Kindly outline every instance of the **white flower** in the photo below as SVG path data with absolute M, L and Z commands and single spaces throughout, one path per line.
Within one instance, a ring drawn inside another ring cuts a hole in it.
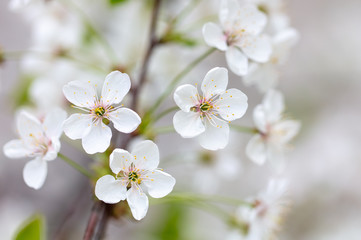
M 270 89 L 275 87 L 278 83 L 279 77 L 279 73 L 278 68 L 285 63 L 288 57 L 289 53 L 291 49 L 296 43 L 299 37 L 296 29 L 288 28 L 282 31 L 281 31 L 275 35 L 272 39 L 273 51 L 269 61 L 265 63 L 254 63 L 250 64 L 249 73 L 243 77 L 244 83 L 247 85 L 251 85 L 256 84 L 258 88 L 261 92 L 265 92 Z
M 203 28 L 203 35 L 206 43 L 210 46 L 215 47 L 222 51 L 226 51 L 226 59 L 229 67 L 236 75 L 243 76 L 248 73 L 248 58 L 256 62 L 266 62 L 269 60 L 272 50 L 271 43 L 268 37 L 261 34 L 267 22 L 267 17 L 253 5 L 248 5 L 240 6 L 236 0 L 223 0 L 221 6 L 219 17 L 221 27 L 213 23 L 206 23 Z
M 159 163 L 159 151 L 157 145 L 149 140 L 140 142 L 136 145 L 131 153 L 122 149 L 115 149 L 110 156 L 110 167 L 115 176 L 109 175 L 105 175 L 98 180 L 95 187 L 95 195 L 101 200 L 110 204 L 118 203 L 119 201 L 127 199 L 128 204 L 135 219 L 140 220 L 146 216 L 149 204 L 148 198 L 144 192 L 147 191 L 149 195 L 155 198 L 162 198 L 171 192 L 176 182 L 173 177 L 157 168 Z
M 243 228 L 243 232 L 236 231 L 232 231 L 228 239 L 260 240 L 267 239 L 275 239 L 275 235 L 279 232 L 285 214 L 286 214 L 290 204 L 286 195 L 288 186 L 286 179 L 271 179 L 266 190 L 260 192 L 257 197 L 250 200 L 252 205 L 251 209 L 249 206 L 240 206 L 237 210 L 235 216 L 237 224 L 238 222 Z
M 254 136 L 247 145 L 246 153 L 251 160 L 260 165 L 264 164 L 266 160 L 269 160 L 277 170 L 282 170 L 284 166 L 284 153 L 287 148 L 288 142 L 299 132 L 300 124 L 298 121 L 282 119 L 282 114 L 284 110 L 284 102 L 283 95 L 279 92 L 275 90 L 269 90 L 263 100 L 262 104 L 260 104 L 254 109 L 253 116 L 254 121 L 259 133 Z
M 233 88 L 226 90 L 228 83 L 228 73 L 227 69 L 218 67 L 212 69 L 208 72 L 203 80 L 201 87 L 203 96 L 199 95 L 196 87 L 188 84 L 179 86 L 174 93 L 174 99 L 176 103 L 181 109 L 174 115 L 173 122 L 175 130 L 184 138 L 191 138 L 199 135 L 199 140 L 202 147 L 211 150 L 216 150 L 224 148 L 228 144 L 229 134 L 229 129 L 228 122 L 242 117 L 248 108 L 247 97 L 242 91 Z
M 60 109 L 55 109 L 47 114 L 42 122 L 32 115 L 22 110 L 18 115 L 16 120 L 17 128 L 20 138 L 9 142 L 3 148 L 5 155 L 10 158 L 19 158 L 30 157 L 35 159 L 30 161 L 25 166 L 23 172 L 24 182 L 30 187 L 37 189 L 41 188 L 47 175 L 47 161 L 51 161 L 55 159 L 60 149 L 60 143 L 59 139 L 62 133 L 62 125 L 66 117 L 66 112 Z
M 103 152 L 109 147 L 112 134 L 111 130 L 103 121 L 112 121 L 116 130 L 125 133 L 129 133 L 135 130 L 139 125 L 141 120 L 137 113 L 127 108 L 120 106 L 114 107 L 113 104 L 119 104 L 130 89 L 131 83 L 128 75 L 118 71 L 114 71 L 106 76 L 103 86 L 100 98 L 99 99 L 96 90 L 96 84 L 93 85 L 91 81 L 72 81 L 63 87 L 63 92 L 66 98 L 77 108 L 87 112 L 83 114 L 73 114 L 64 122 L 64 131 L 67 136 L 72 139 L 82 139 L 82 145 L 85 151 L 89 154 L 93 154 L 99 152 Z

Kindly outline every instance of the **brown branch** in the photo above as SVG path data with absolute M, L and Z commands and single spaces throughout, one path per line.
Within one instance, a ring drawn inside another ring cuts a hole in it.
M 131 108 L 135 110 L 137 109 L 138 101 L 138 95 L 146 80 L 146 77 L 148 70 L 150 59 L 155 48 L 160 42 L 156 35 L 156 27 L 159 14 L 160 4 L 161 6 L 161 0 L 155 0 L 154 3 L 152 14 L 151 24 L 150 28 L 149 39 L 149 43 L 143 62 L 137 87 L 133 88 L 133 92 Z

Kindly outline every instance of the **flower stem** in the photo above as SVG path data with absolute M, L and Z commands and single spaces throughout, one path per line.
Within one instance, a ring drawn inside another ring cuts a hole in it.
M 160 119 L 170 113 L 174 111 L 179 109 L 179 107 L 178 106 L 174 106 L 174 107 L 169 108 L 165 110 L 158 115 L 154 118 L 154 122 L 158 121 Z
M 258 133 L 258 130 L 255 128 L 248 127 L 235 125 L 231 124 L 230 123 L 231 128 L 237 131 L 250 134 L 254 134 Z
M 93 177 L 91 173 L 83 167 L 66 156 L 60 153 L 58 153 L 58 156 L 62 159 L 72 167 L 81 173 L 85 176 L 89 178 L 92 178 Z
M 196 66 L 217 49 L 214 48 L 210 48 L 212 49 L 209 49 L 200 56 L 194 60 L 172 80 L 163 93 L 157 100 L 153 106 L 145 113 L 151 115 L 161 104 L 169 95 L 173 90 L 176 84 L 185 76 Z

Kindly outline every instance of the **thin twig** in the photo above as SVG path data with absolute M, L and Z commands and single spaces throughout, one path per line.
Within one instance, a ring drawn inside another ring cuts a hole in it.
M 91 179 L 93 177 L 91 173 L 83 167 L 66 156 L 60 153 L 58 153 L 58 156 L 71 166 L 75 169 L 81 173 L 85 176 Z
M 160 6 L 161 4 L 161 0 L 155 0 L 153 9 L 149 36 L 149 44 L 144 58 L 138 83 L 137 87 L 133 88 L 132 105 L 131 104 L 132 109 L 137 109 L 138 99 L 138 95 L 146 80 L 146 77 L 148 70 L 150 59 L 155 48 L 159 43 L 159 40 L 156 36 L 156 29 Z

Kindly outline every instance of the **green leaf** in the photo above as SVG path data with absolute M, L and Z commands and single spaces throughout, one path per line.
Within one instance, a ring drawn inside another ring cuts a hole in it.
M 24 222 L 22 224 L 19 228 L 16 235 L 14 239 L 17 240 L 44 240 L 45 238 L 45 223 L 44 216 L 42 215 L 37 214 L 32 216 Z
M 176 43 L 187 46 L 191 47 L 197 45 L 197 41 L 188 37 L 181 33 L 175 32 L 168 32 L 161 40 L 161 42 L 167 43 L 170 42 Z
M 109 0 L 109 2 L 111 5 L 115 5 L 123 3 L 127 1 L 128 0 Z

